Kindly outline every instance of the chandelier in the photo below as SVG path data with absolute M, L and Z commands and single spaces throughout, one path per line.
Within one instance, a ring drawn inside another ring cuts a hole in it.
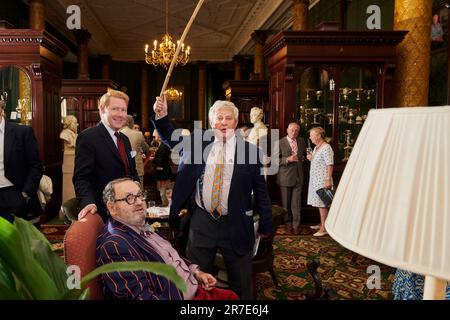
M 166 0 L 166 31 L 161 42 L 158 46 L 158 41 L 154 40 L 153 44 L 153 48 L 150 53 L 148 44 L 145 45 L 145 62 L 154 66 L 161 65 L 167 69 L 171 62 L 176 50 L 179 45 L 180 47 L 180 41 L 178 40 L 176 44 L 172 41 L 172 37 L 168 34 L 168 0 Z M 190 54 L 190 46 L 185 47 L 184 43 L 182 43 L 180 52 L 175 63 L 175 66 L 179 64 L 184 66 L 188 63 Z
M 183 93 L 183 92 L 176 89 L 172 87 L 171 87 L 165 91 L 164 94 L 166 94 L 166 97 L 168 101 L 172 100 L 173 101 L 181 100 Z

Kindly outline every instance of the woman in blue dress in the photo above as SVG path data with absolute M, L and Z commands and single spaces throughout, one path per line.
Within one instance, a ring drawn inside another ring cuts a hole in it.
M 392 289 L 394 298 L 394 300 L 423 300 L 424 280 L 424 276 L 400 269 L 397 269 Z M 450 286 L 447 282 L 446 295 L 446 300 L 450 300 Z

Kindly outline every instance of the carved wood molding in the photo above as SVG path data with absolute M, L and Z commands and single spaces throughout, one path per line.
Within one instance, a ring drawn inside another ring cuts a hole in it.
M 373 31 L 369 32 L 361 31 L 282 31 L 272 38 L 268 44 L 264 47 L 264 54 L 266 57 L 279 50 L 279 49 L 288 45 L 319 45 L 323 44 L 332 45 L 369 45 L 378 46 L 389 45 L 394 46 L 401 42 L 408 31 Z
M 0 31 L 0 43 L 7 43 L 8 45 L 13 44 L 41 44 L 43 37 L 43 32 L 38 30 L 26 29 L 5 29 Z

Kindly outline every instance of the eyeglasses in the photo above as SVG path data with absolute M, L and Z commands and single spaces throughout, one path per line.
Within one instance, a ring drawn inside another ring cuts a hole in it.
M 118 199 L 114 199 L 116 200 L 113 202 L 124 201 L 129 205 L 131 205 L 135 204 L 137 198 L 138 198 L 142 201 L 145 201 L 146 197 L 145 193 L 141 191 L 136 194 L 130 194 L 125 197 L 126 198 Z

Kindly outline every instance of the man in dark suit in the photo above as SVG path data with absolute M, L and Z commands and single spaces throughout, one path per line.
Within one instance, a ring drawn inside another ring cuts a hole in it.
M 128 96 L 123 92 L 114 90 L 110 90 L 101 97 L 99 105 L 99 109 L 101 121 L 97 126 L 86 129 L 78 135 L 76 144 L 75 155 L 75 164 L 73 180 L 76 196 L 79 202 L 81 210 L 78 217 L 80 219 L 89 213 L 93 214 L 97 212 L 101 215 L 105 222 L 107 213 L 106 207 L 102 200 L 102 191 L 108 182 L 118 178 L 129 177 L 139 182 L 134 159 L 137 154 L 132 151 L 129 139 L 119 131 L 125 124 L 127 119 Z
M 36 138 L 31 127 L 6 121 L 4 117 L 4 110 L 6 106 L 6 102 L 2 99 L 0 102 L 0 216 L 1 216 L 12 222 L 15 216 L 13 215 L 25 218 L 29 214 L 39 214 L 41 210 L 40 204 L 37 195 L 40 181 L 43 173 L 43 169 L 38 150 Z
M 103 288 L 107 298 L 133 300 L 222 300 L 237 299 L 237 295 L 229 290 L 215 288 L 216 280 L 212 275 L 200 270 L 198 266 L 179 256 L 170 243 L 166 240 L 151 226 L 145 223 L 145 214 L 146 208 L 145 197 L 138 183 L 126 178 L 114 180 L 107 184 L 103 193 L 103 198 L 111 215 L 97 240 L 97 265 L 103 265 L 111 262 L 134 261 L 144 261 L 165 263 L 174 267 L 178 275 L 186 282 L 187 292 L 183 293 L 168 279 L 153 273 L 144 271 L 126 272 L 116 272 L 101 276 Z
M 301 202 L 301 195 L 303 184 L 303 159 L 305 152 L 305 142 L 303 138 L 299 137 L 300 129 L 300 125 L 294 122 L 293 122 L 288 125 L 287 132 L 287 136 L 283 137 L 279 142 L 279 170 L 277 178 L 277 183 L 280 187 L 281 192 L 282 206 L 286 209 L 286 213 L 284 217 L 284 221 L 287 231 L 296 235 L 300 234 L 299 233 Z
M 188 209 L 191 216 L 187 254 L 189 259 L 198 264 L 203 271 L 212 272 L 217 249 L 221 251 L 226 265 L 230 287 L 234 291 L 243 299 L 252 299 L 252 251 L 255 239 L 253 220 L 253 212 L 260 215 L 259 232 L 262 237 L 270 235 L 273 231 L 271 204 L 259 159 L 260 151 L 257 147 L 243 140 L 235 131 L 238 121 L 238 110 L 231 101 L 216 101 L 209 111 L 209 121 L 213 130 L 204 131 L 196 130 L 189 136 L 183 138 L 180 162 L 173 191 L 170 213 L 171 226 L 176 227 L 179 222 L 178 216 L 182 209 Z M 167 102 L 158 96 L 154 106 L 155 116 L 152 120 L 163 142 L 172 148 L 178 143 L 170 139 L 174 129 L 167 117 Z

